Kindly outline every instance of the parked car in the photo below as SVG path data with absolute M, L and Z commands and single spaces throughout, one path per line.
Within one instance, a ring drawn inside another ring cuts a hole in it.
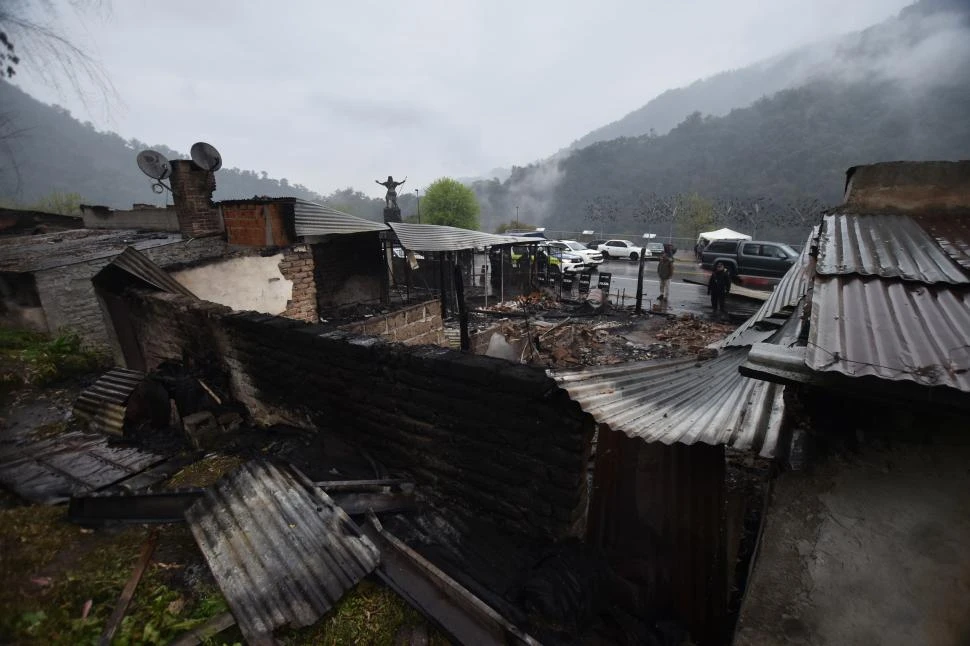
M 618 258 L 628 258 L 631 260 L 638 260 L 640 256 L 640 252 L 642 247 L 628 240 L 621 240 L 616 239 L 609 240 L 598 246 L 598 249 L 602 254 L 605 259 Z M 648 250 L 645 256 L 649 257 L 650 253 Z
M 600 245 L 606 242 L 606 240 L 594 240 L 585 244 L 588 249 L 598 251 L 599 245 Z
M 548 244 L 552 247 L 560 249 L 565 252 L 576 254 L 583 258 L 585 264 L 588 269 L 594 269 L 603 262 L 603 255 L 598 251 L 590 249 L 585 246 L 581 243 L 571 240 L 563 240 L 559 241 L 552 241 Z
M 566 252 L 559 248 L 551 246 L 548 242 L 534 246 L 532 253 L 539 256 L 540 268 L 542 263 L 548 262 L 550 273 L 554 274 L 559 272 L 574 273 L 583 271 L 586 267 L 584 259 L 576 253 Z M 525 246 L 513 246 L 511 250 L 511 260 L 513 264 L 517 265 L 525 260 L 530 248 Z
M 787 244 L 767 241 L 731 240 L 714 240 L 701 253 L 701 269 L 712 271 L 717 262 L 723 262 L 732 276 L 742 275 L 775 278 L 781 278 L 794 263 L 798 257 L 798 253 Z
M 659 260 L 664 252 L 664 244 L 659 242 L 650 242 L 646 244 L 646 248 L 649 254 L 646 258 L 648 260 Z

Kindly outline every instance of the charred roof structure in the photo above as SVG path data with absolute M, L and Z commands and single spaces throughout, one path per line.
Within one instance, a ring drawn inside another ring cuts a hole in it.
M 757 343 L 741 370 L 745 374 L 784 383 L 809 383 L 874 391 L 888 383 L 895 396 L 970 405 L 970 244 L 970 162 L 881 163 L 849 170 L 845 204 L 824 214 L 820 226 L 809 241 L 816 259 L 810 282 L 805 285 L 804 320 L 798 343 L 783 347 L 773 343 Z
M 763 522 L 759 551 L 739 620 L 735 644 L 757 646 L 809 638 L 813 644 L 868 643 L 957 643 L 966 636 L 966 584 L 956 574 L 970 568 L 965 550 L 944 548 L 970 543 L 970 526 L 965 511 L 970 503 L 969 447 L 966 438 L 966 412 L 970 401 L 970 162 L 893 162 L 849 169 L 844 204 L 824 213 L 810 241 L 811 267 L 798 310 L 796 334 L 755 343 L 740 370 L 743 375 L 785 385 L 786 398 L 799 413 L 792 416 L 791 469 L 775 479 Z

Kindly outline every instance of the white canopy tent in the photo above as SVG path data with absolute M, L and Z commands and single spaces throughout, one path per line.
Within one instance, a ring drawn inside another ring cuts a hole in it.
M 750 241 L 752 236 L 737 232 L 728 228 L 723 228 L 718 230 L 714 231 L 700 233 L 698 236 L 698 242 L 704 242 L 708 243 L 717 240 L 737 240 L 741 239 Z

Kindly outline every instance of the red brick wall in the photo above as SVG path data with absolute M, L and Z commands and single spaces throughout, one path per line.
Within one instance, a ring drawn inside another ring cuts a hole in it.
M 222 222 L 217 209 L 211 199 L 216 186 L 214 173 L 199 168 L 191 160 L 173 160 L 172 165 L 171 185 L 180 228 L 183 235 L 190 238 L 221 234 L 223 229 Z
M 222 210 L 228 242 L 236 245 L 259 246 L 288 246 L 295 242 L 288 236 L 285 215 L 287 204 L 278 202 L 272 203 L 262 203 L 255 202 L 243 204 L 222 204 Z M 267 237 L 267 215 L 271 229 L 268 241 Z
M 287 308 L 280 316 L 313 323 L 317 322 L 317 292 L 314 277 L 314 265 L 312 253 L 308 247 L 306 252 L 298 252 L 291 250 L 285 251 L 283 260 L 279 264 L 280 271 L 286 279 L 293 281 L 292 295 L 287 304 Z

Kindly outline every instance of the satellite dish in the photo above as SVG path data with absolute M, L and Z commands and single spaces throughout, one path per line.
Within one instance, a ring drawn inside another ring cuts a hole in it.
M 220 169 L 222 165 L 222 159 L 217 149 L 213 146 L 205 142 L 196 142 L 191 148 L 190 154 L 193 161 L 196 165 L 205 170 L 216 171 Z
M 168 178 L 171 173 L 171 165 L 165 156 L 155 151 L 149 150 L 140 152 L 137 156 L 137 164 L 141 171 L 152 179 L 161 180 Z

